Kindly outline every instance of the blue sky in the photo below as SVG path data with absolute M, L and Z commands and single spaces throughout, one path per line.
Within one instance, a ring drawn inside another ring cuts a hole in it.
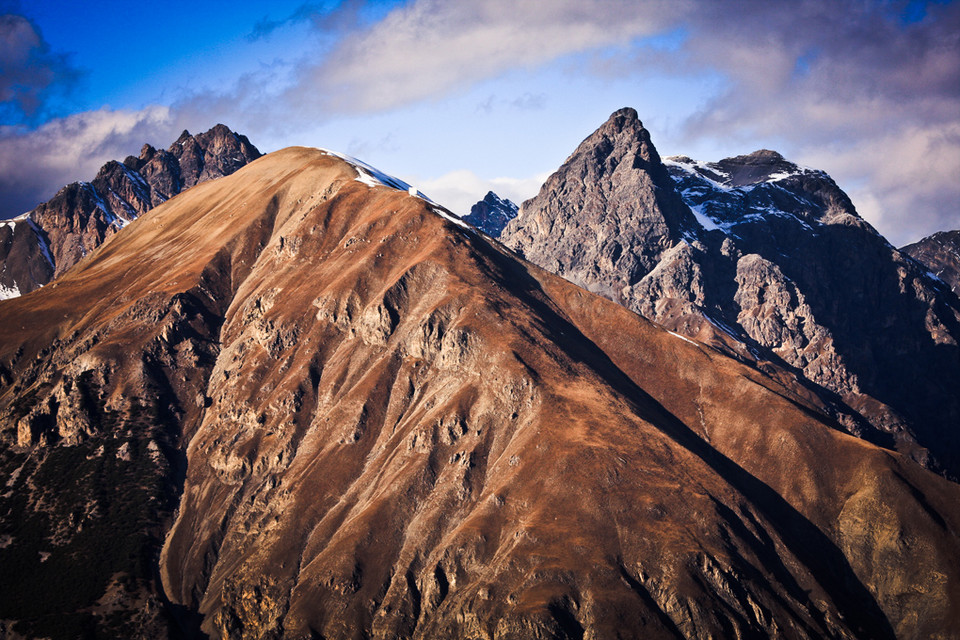
M 584 137 L 621 106 L 635 106 L 662 155 L 683 154 L 710 161 L 764 147 L 776 149 L 794 161 L 828 171 L 851 196 L 861 214 L 897 245 L 960 223 L 960 12 L 956 2 L 829 0 L 651 0 L 638 3 L 620 0 L 326 1 L 128 3 L 109 0 L 84 2 L 0 2 L 0 215 L 17 215 L 46 199 L 68 181 L 91 178 L 103 161 L 137 153 L 144 141 L 166 148 L 184 128 L 196 133 L 221 122 L 246 135 L 264 152 L 295 144 L 325 147 L 348 153 L 412 183 L 460 214 L 490 189 L 517 201 L 530 197 Z

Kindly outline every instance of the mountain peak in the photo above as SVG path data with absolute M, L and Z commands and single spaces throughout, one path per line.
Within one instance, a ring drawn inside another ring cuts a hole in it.
M 55 286 L 0 306 L 0 469 L 7 487 L 0 501 L 3 544 L 2 617 L 24 637 L 49 636 L 53 621 L 96 633 L 156 638 L 187 637 L 468 638 L 495 628 L 499 637 L 672 637 L 677 636 L 946 637 L 960 606 L 960 487 L 920 470 L 912 462 L 841 434 L 794 388 L 522 262 L 478 234 L 456 234 L 429 203 L 404 192 L 370 186 L 364 166 L 300 147 L 276 152 L 236 174 L 181 194 L 95 252 Z M 568 166 L 571 217 L 560 221 L 581 250 L 585 238 L 657 223 L 656 194 L 648 174 L 619 164 L 597 184 L 581 181 Z M 620 235 L 600 259 L 612 261 L 634 250 Z M 680 242 L 669 255 L 690 266 L 691 245 Z M 747 259 L 773 278 L 780 269 L 753 255 Z M 77 588 L 54 588 L 76 574 Z
M 492 191 L 488 191 L 485 197 L 480 201 L 473 205 L 470 212 L 463 220 L 485 232 L 492 237 L 499 237 L 506 225 L 518 215 L 518 206 L 509 200 L 502 198 Z
M 105 163 L 91 182 L 76 182 L 66 186 L 51 200 L 36 207 L 23 222 L 16 241 L 0 246 L 0 291 L 27 293 L 45 284 L 70 268 L 128 222 L 195 184 L 228 175 L 262 155 L 246 137 L 219 123 L 207 132 L 194 136 L 185 129 L 167 151 L 159 151 L 150 144 L 143 145 L 138 156 L 129 155 L 121 162 L 114 160 Z
M 760 149 L 745 155 L 734 158 L 746 162 L 755 162 L 759 163 L 764 162 L 781 162 L 786 160 L 781 154 L 776 151 L 767 149 Z
M 615 298 L 623 287 L 635 283 L 658 262 L 660 253 L 680 238 L 683 230 L 696 224 L 688 208 L 684 205 L 666 168 L 634 109 L 624 108 L 612 114 L 606 122 L 583 141 L 557 172 L 549 177 L 538 196 L 524 203 L 524 213 L 508 224 L 500 238 L 507 246 L 522 252 L 534 263 L 554 266 L 555 272 L 592 291 Z M 616 276 L 608 277 L 587 267 L 598 262 L 617 265 Z M 642 248 L 637 251 L 623 251 L 626 245 Z
M 610 126 L 622 130 L 629 127 L 633 128 L 637 127 L 642 128 L 643 126 L 639 118 L 638 112 L 633 107 L 625 107 L 614 112 L 608 119 L 603 128 Z

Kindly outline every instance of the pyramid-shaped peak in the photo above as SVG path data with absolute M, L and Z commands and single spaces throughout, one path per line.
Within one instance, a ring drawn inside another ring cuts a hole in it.
M 643 126 L 635 109 L 627 107 L 614 112 L 605 123 L 584 140 L 568 161 L 572 160 L 578 156 L 588 158 L 590 163 L 596 163 L 603 167 L 605 171 L 610 171 L 624 160 L 628 160 L 628 166 L 646 171 L 652 171 L 666 177 L 659 155 L 651 140 L 650 134 Z
M 630 140 L 640 140 L 649 141 L 649 134 L 640 119 L 637 112 L 634 108 L 626 107 L 614 112 L 601 127 L 596 130 L 593 137 L 598 135 L 604 138 Z

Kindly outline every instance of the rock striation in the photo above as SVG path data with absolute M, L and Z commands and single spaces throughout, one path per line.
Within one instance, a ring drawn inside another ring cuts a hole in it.
M 960 477 L 960 399 L 955 392 L 960 380 L 960 300 L 942 282 L 890 244 L 859 216 L 847 195 L 823 171 L 801 168 L 769 149 L 708 164 L 680 156 L 661 161 L 634 109 L 616 111 L 602 127 L 586 139 L 502 233 L 500 240 L 538 265 L 687 336 L 699 338 L 770 371 L 785 371 L 819 398 L 824 411 L 850 433 L 899 450 L 954 478 Z
M 209 130 L 195 136 L 186 131 L 165 151 L 144 144 L 139 157 L 130 156 L 122 162 L 111 161 L 104 165 L 91 182 L 76 182 L 64 187 L 51 199 L 22 216 L 0 223 L 0 298 L 14 297 L 35 290 L 61 275 L 123 227 L 150 209 L 198 183 L 228 175 L 261 155 L 245 136 L 233 132 L 226 126 L 219 124 Z
M 293 148 L 271 154 L 221 180 L 207 182 L 151 210 L 48 287 L 0 305 L 0 617 L 13 632 L 27 637 L 402 638 L 708 638 L 713 637 L 948 638 L 960 603 L 960 488 L 912 460 L 836 430 L 807 391 L 652 322 L 520 259 L 430 202 L 389 186 L 361 167 L 318 150 Z M 673 224 L 690 225 L 693 216 L 666 193 L 660 203 Z
M 955 294 L 960 294 L 960 230 L 955 230 L 935 233 L 917 242 L 901 248 L 902 252 L 908 254 L 928 269 L 930 273 L 948 285 Z
M 462 219 L 493 237 L 498 237 L 508 222 L 517 216 L 518 206 L 510 200 L 501 198 L 491 190 L 482 200 L 472 206 L 470 213 Z

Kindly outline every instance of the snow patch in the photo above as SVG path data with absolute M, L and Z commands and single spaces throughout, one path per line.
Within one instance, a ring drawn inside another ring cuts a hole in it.
M 703 174 L 702 171 L 707 171 L 722 178 L 730 179 L 729 174 L 704 162 L 691 160 L 685 157 L 689 162 L 673 158 L 664 158 L 662 161 L 663 165 L 676 167 L 688 174 L 705 182 L 715 189 L 722 191 L 732 191 L 734 188 L 712 179 Z
M 41 231 L 37 224 L 30 218 L 26 216 L 26 220 L 36 236 L 39 246 L 44 256 L 52 268 L 56 269 L 54 262 L 49 246 L 44 239 Z
M 0 300 L 12 299 L 20 296 L 21 294 L 17 285 L 15 283 L 10 287 L 0 284 Z
M 128 179 L 135 184 L 140 187 L 141 191 L 145 192 L 149 190 L 149 186 L 141 175 L 137 172 L 131 170 L 125 165 L 121 164 L 120 166 Z M 145 195 L 142 192 L 141 195 Z
M 688 205 L 700 225 L 707 231 L 716 230 L 725 231 L 722 226 L 715 221 L 703 212 L 703 204 L 699 205 Z
M 434 205 L 431 209 L 435 213 L 437 214 L 458 226 L 470 232 L 475 232 L 475 229 L 470 225 L 454 214 L 439 206 Z
M 395 177 L 381 171 L 362 161 L 345 154 L 326 149 L 320 148 L 321 152 L 341 159 L 345 161 L 356 169 L 358 173 L 357 181 L 371 187 L 384 186 L 407 192 L 428 202 L 433 201 L 409 184 Z
M 690 339 L 680 334 L 668 330 L 669 334 L 687 342 L 695 346 L 699 346 L 697 343 Z
M 709 322 L 722 331 L 736 340 L 742 342 L 741 338 L 734 330 L 724 323 L 715 319 L 708 315 L 704 314 L 704 316 Z
M 941 269 L 940 273 L 934 273 L 928 270 L 925 272 L 929 279 L 933 280 L 933 281 L 949 288 L 949 285 L 939 276 L 943 272 Z
M 803 172 L 799 171 L 783 171 L 781 172 L 773 173 L 767 176 L 765 180 L 767 182 L 773 182 L 799 175 Z

